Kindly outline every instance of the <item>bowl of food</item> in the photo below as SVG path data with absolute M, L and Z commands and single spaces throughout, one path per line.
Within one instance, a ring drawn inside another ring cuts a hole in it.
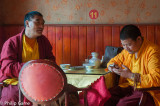
M 70 64 L 60 64 L 60 67 L 63 69 L 70 69 Z

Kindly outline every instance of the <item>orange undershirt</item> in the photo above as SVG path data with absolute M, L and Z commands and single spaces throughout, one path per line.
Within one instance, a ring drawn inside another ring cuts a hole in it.
M 39 59 L 39 55 L 38 44 L 36 39 L 31 39 L 24 35 L 23 36 L 23 45 L 22 58 L 22 62 L 26 62 L 32 60 Z

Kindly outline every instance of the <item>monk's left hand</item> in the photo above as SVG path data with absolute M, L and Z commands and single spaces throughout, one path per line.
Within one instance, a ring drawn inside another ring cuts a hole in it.
M 129 68 L 122 64 L 122 67 L 124 68 L 114 69 L 113 68 L 114 73 L 115 73 L 121 76 L 122 77 L 127 78 L 131 78 L 133 73 L 131 71 Z

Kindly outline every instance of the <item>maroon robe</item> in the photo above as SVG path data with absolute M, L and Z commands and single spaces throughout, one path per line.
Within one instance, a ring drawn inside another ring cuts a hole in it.
M 134 91 L 134 87 L 130 86 L 129 86 L 125 88 L 119 87 L 120 86 L 116 86 L 114 87 L 109 89 L 109 90 L 111 94 L 111 98 L 108 99 L 104 105 L 105 106 L 139 106 L 139 102 L 142 94 L 142 91 Z M 152 96 L 148 93 L 147 92 L 147 96 L 146 101 L 147 101 L 144 106 L 155 106 L 155 104 Z
M 6 79 L 13 78 L 18 78 L 19 74 L 20 71 L 24 63 L 22 63 L 22 50 L 23 44 L 22 46 L 22 41 L 24 30 L 22 30 L 22 32 L 8 39 L 4 44 L 1 52 L 0 65 L 1 66 L 0 73 L 0 82 L 1 82 Z M 49 59 L 55 62 L 55 57 L 53 55 L 52 51 L 52 47 L 48 39 L 43 35 L 42 35 L 38 37 L 37 40 L 39 48 L 39 53 L 40 59 Z M 14 91 L 18 89 L 17 88 L 8 86 L 4 89 L 2 89 L 2 93 L 0 103 L 3 101 L 4 103 L 4 99 L 7 100 L 12 100 L 13 102 L 13 98 L 18 98 L 15 96 L 18 96 L 17 91 Z M 12 92 L 7 93 L 7 88 L 9 92 L 13 90 L 13 94 Z M 17 102 L 16 100 L 15 102 Z

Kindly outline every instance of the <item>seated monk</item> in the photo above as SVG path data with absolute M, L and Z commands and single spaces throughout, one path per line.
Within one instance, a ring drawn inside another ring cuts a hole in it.
M 120 33 L 120 40 L 122 45 L 124 49 L 123 51 L 113 58 L 108 62 L 106 71 L 111 71 L 116 74 L 120 76 L 119 85 L 115 87 L 109 89 L 111 96 L 105 103 L 104 106 L 138 106 L 142 93 L 143 92 L 134 90 L 134 88 L 142 88 L 155 87 L 160 86 L 160 48 L 156 45 L 147 40 L 141 36 L 141 33 L 138 27 L 134 25 L 128 25 L 124 26 Z M 158 91 L 150 91 L 148 92 L 147 101 L 145 105 L 146 106 L 160 106 L 160 92 Z
M 44 22 L 43 15 L 40 13 L 36 11 L 31 11 L 33 12 L 30 12 L 25 15 L 24 22 L 25 29 L 22 30 L 22 32 L 8 39 L 4 44 L 1 52 L 0 65 L 1 66 L 0 73 L 0 82 L 3 82 L 9 85 L 7 87 L 3 87 L 0 101 L 1 105 L 18 105 L 19 97 L 19 90 L 17 85 L 18 83 L 18 79 L 19 73 L 23 65 L 28 61 L 36 59 L 48 59 L 54 62 L 55 62 L 55 58 L 53 55 L 52 51 L 52 47 L 48 39 L 43 35 L 42 34 L 44 27 Z

